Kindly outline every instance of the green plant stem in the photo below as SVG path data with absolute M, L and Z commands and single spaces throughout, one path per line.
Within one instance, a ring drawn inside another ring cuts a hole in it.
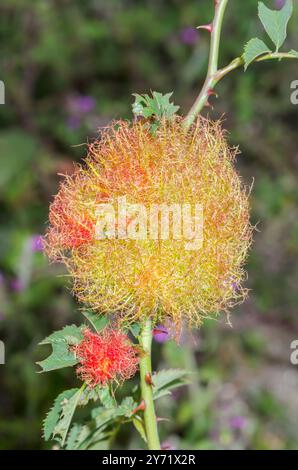
M 218 0 L 215 4 L 215 12 L 214 19 L 212 23 L 210 50 L 208 68 L 207 75 L 213 75 L 217 71 L 218 63 L 219 49 L 221 32 L 223 19 L 228 0 Z
M 214 83 L 213 85 L 214 76 L 217 71 L 220 39 L 223 19 L 228 0 L 217 0 L 215 3 L 215 13 L 214 18 L 212 24 L 210 48 L 207 75 L 205 81 L 201 90 L 198 96 L 184 120 L 185 127 L 188 128 L 192 123 L 203 107 L 207 103 L 210 91 L 213 89 Z
M 202 88 L 198 96 L 184 119 L 184 125 L 187 130 L 190 127 L 196 117 L 201 111 L 203 107 L 209 104 L 208 100 L 211 94 L 215 94 L 214 89 L 218 82 L 229 73 L 238 68 L 244 65 L 244 61 L 243 56 L 237 57 L 226 66 L 221 69 L 218 69 L 219 46 L 223 19 L 228 0 L 217 0 L 215 8 L 215 12 L 214 19 L 212 23 L 211 37 L 208 68 L 206 78 Z M 260 62 L 273 59 L 277 59 L 280 60 L 284 58 L 295 59 L 297 57 L 290 53 L 272 52 L 256 58 L 253 62 Z
M 242 56 L 236 58 L 232 61 L 227 66 L 223 68 L 218 70 L 214 76 L 214 86 L 225 76 L 232 71 L 244 65 L 244 60 Z M 263 61 L 276 59 L 280 60 L 285 58 L 290 59 L 297 59 L 297 57 L 292 54 L 288 53 L 276 52 L 272 52 L 256 58 L 253 62 L 263 62 Z
M 139 341 L 144 353 L 140 361 L 140 370 L 141 392 L 142 398 L 145 404 L 144 415 L 144 421 L 148 447 L 149 450 L 160 450 L 160 444 L 157 425 L 157 421 L 155 411 L 153 397 L 152 385 L 146 381 L 146 377 L 150 378 L 152 373 L 151 358 L 152 332 L 152 325 L 150 320 L 146 320 L 143 325 L 140 333 L 140 337 Z

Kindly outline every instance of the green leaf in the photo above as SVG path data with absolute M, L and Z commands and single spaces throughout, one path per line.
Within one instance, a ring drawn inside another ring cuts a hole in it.
M 108 409 L 102 406 L 98 406 L 100 407 L 93 408 L 91 412 L 92 419 L 95 419 L 97 427 L 101 427 L 111 420 L 118 416 L 116 408 L 110 408 Z
M 101 402 L 105 408 L 115 408 L 117 405 L 115 398 L 111 395 L 110 390 L 108 386 L 106 386 L 98 389 L 98 395 Z
M 79 438 L 82 431 L 82 428 L 83 426 L 77 423 L 75 423 L 70 430 L 68 436 L 66 443 L 66 450 L 73 450 L 75 449 Z
M 132 106 L 133 113 L 137 116 L 141 116 L 147 118 L 170 118 L 178 111 L 179 107 L 170 102 L 170 99 L 173 93 L 173 92 L 164 95 L 161 93 L 153 91 L 151 97 L 147 94 L 140 95 L 138 94 L 133 94 L 135 101 Z
M 114 424 L 114 419 L 110 410 L 104 410 L 102 407 L 103 413 L 100 412 L 100 409 L 96 409 L 99 413 L 102 418 L 101 423 L 97 418 L 81 428 L 81 430 L 76 439 L 75 445 L 75 449 L 80 450 L 85 450 L 93 448 L 100 442 L 102 443 L 108 439 L 111 433 L 109 432 L 108 428 Z
M 137 404 L 131 396 L 129 396 L 124 398 L 118 408 L 119 412 L 122 415 L 127 417 L 130 418 L 133 412 L 137 406 Z
M 75 388 L 75 389 L 66 390 L 60 394 L 58 396 L 55 400 L 53 406 L 48 413 L 43 423 L 43 434 L 46 441 L 50 439 L 54 432 L 55 427 L 59 421 L 60 415 L 62 411 L 64 400 L 68 400 L 75 394 L 76 394 L 79 389 Z
M 106 422 L 106 418 L 110 419 L 123 416 L 130 418 L 133 410 L 135 409 L 137 405 L 133 398 L 130 396 L 124 398 L 118 407 L 116 402 L 112 397 L 112 401 L 106 397 L 106 400 L 102 395 L 101 400 L 103 406 L 98 407 L 92 410 L 92 418 L 95 418 L 97 421 L 97 425 L 101 425 Z
M 119 421 L 120 416 L 121 418 L 121 411 L 117 408 L 113 408 L 107 409 L 103 407 L 98 407 L 93 409 L 91 413 L 92 417 L 94 421 L 93 429 L 88 438 L 85 442 L 83 442 L 80 448 L 86 448 L 90 446 L 94 441 L 101 440 L 106 436 L 109 429 L 114 429 Z
M 106 428 L 111 425 L 112 421 L 109 421 L 105 427 L 94 428 L 95 424 L 92 420 L 88 425 L 84 425 L 74 424 L 70 431 L 67 438 L 65 450 L 83 450 L 100 449 L 107 448 L 105 445 L 103 448 L 103 444 L 107 444 L 109 439 L 111 435 L 111 431 L 106 431 Z
M 271 52 L 271 51 L 265 43 L 261 40 L 257 38 L 253 38 L 245 45 L 244 50 L 243 58 L 245 63 L 244 67 L 245 71 L 251 62 L 252 62 L 258 57 L 266 53 Z
M 85 388 L 82 393 L 80 398 L 79 405 L 82 406 L 86 405 L 91 400 L 95 402 L 99 400 L 99 386 L 93 388 L 87 387 Z
M 92 427 L 92 421 L 90 424 L 82 425 L 75 423 L 72 427 L 68 434 L 65 450 L 82 450 L 86 449 L 92 440 L 90 437 L 96 432 Z
M 95 330 L 95 331 L 99 333 L 107 324 L 108 322 L 107 318 L 104 316 L 99 315 L 89 311 L 83 311 L 83 314 L 88 321 L 89 321 Z
M 267 33 L 272 41 L 276 47 L 276 52 L 282 46 L 286 38 L 287 34 L 287 25 L 293 11 L 293 5 L 292 0 L 286 0 L 285 5 L 279 10 L 272 10 L 267 7 L 261 2 L 259 2 L 258 9 L 259 17 Z
M 77 364 L 77 360 L 72 352 L 68 349 L 69 347 L 66 342 L 63 343 L 52 343 L 52 350 L 51 354 L 47 358 L 42 361 L 36 362 L 42 369 L 39 373 L 48 372 L 53 370 L 60 369 L 66 367 L 71 367 Z
M 82 393 L 80 399 L 79 405 L 85 405 L 91 400 L 95 402 L 97 401 L 101 401 L 102 405 L 106 408 L 113 408 L 117 407 L 117 403 L 115 399 L 111 394 L 110 390 L 108 386 L 103 387 L 103 386 L 98 385 L 97 387 L 91 388 L 87 387 Z
M 298 58 L 298 52 L 292 49 L 293 50 L 289 51 L 289 54 L 293 55 L 294 57 Z
M 65 446 L 64 445 L 67 435 L 73 416 L 77 406 L 78 406 L 81 395 L 84 385 L 79 389 L 73 389 L 73 394 L 67 398 L 64 398 L 61 402 L 61 411 L 59 415 L 59 418 L 53 432 L 53 437 L 57 439 L 57 436 L 60 442 L 61 446 Z
M 192 373 L 188 371 L 180 369 L 170 369 L 168 370 L 163 370 L 153 375 L 152 379 L 154 384 L 153 391 L 153 397 L 155 400 L 165 395 L 170 394 L 170 390 L 184 385 L 189 383 L 189 375 Z
M 131 396 L 125 397 L 118 407 L 113 397 L 112 400 L 107 389 L 100 389 L 100 387 L 93 388 L 94 394 L 87 393 L 90 399 L 100 398 L 100 393 L 104 392 L 101 397 L 102 401 L 102 405 L 92 409 L 91 414 L 91 421 L 83 426 L 74 424 L 69 433 L 66 446 L 67 449 L 80 449 L 78 450 L 88 449 L 101 448 L 108 438 L 111 432 L 123 419 L 123 416 L 126 422 L 126 418 L 130 419 L 133 411 L 137 405 Z M 82 405 L 82 398 L 79 399 L 78 405 Z M 83 393 L 87 392 L 86 389 Z
M 63 343 L 65 342 L 70 345 L 78 344 L 83 338 L 83 333 L 82 335 L 81 327 L 79 327 L 75 325 L 67 325 L 69 326 L 65 326 L 62 330 L 56 331 L 39 343 L 40 345 L 58 343 L 62 342 Z
M 67 367 L 74 366 L 78 362 L 75 357 L 72 351 L 68 348 L 73 345 L 77 344 L 83 339 L 82 328 L 75 325 L 70 325 L 65 327 L 61 330 L 53 333 L 48 337 L 38 344 L 43 345 L 50 344 L 52 348 L 52 352 L 47 358 L 42 361 L 36 363 L 43 369 L 39 372 L 46 372 Z
M 147 439 L 145 430 L 144 426 L 143 421 L 139 416 L 135 416 L 132 420 L 133 424 L 134 425 L 136 429 L 139 433 L 143 440 L 147 443 Z

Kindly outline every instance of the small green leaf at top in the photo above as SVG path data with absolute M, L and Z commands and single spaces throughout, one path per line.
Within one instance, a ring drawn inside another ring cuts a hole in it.
M 173 93 L 173 92 L 168 93 L 164 95 L 161 93 L 153 91 L 151 96 L 147 94 L 133 94 L 135 100 L 132 106 L 133 113 L 137 116 L 140 116 L 146 118 L 153 118 L 158 119 L 165 118 L 169 119 L 178 111 L 179 107 L 170 102 L 170 99 Z
M 267 7 L 263 2 L 259 2 L 258 7 L 258 11 L 259 17 L 263 25 L 265 30 L 272 41 L 276 47 L 276 51 L 278 51 L 285 41 L 287 34 L 287 26 L 288 22 L 292 15 L 293 11 L 293 4 L 292 0 L 286 0 L 284 6 L 279 10 L 272 10 Z
M 249 65 L 250 64 L 257 58 L 264 54 L 272 52 L 265 43 L 261 40 L 257 38 L 252 38 L 246 45 L 245 44 L 243 57 L 244 61 L 244 69 L 246 70 Z

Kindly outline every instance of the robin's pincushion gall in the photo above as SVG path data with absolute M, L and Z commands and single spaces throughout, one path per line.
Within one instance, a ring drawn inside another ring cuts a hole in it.
M 73 175 L 66 177 L 50 208 L 50 223 L 45 240 L 46 250 L 51 259 L 64 262 L 73 278 L 73 290 L 78 299 L 101 314 L 112 313 L 122 321 L 131 322 L 151 318 L 154 323 L 169 320 L 179 326 L 184 319 L 189 326 L 200 325 L 204 317 L 211 316 L 223 311 L 228 312 L 230 308 L 245 298 L 246 290 L 241 286 L 245 276 L 243 266 L 251 240 L 252 229 L 249 220 L 248 189 L 244 187 L 234 165 L 237 150 L 228 146 L 220 123 L 200 118 L 186 131 L 179 117 L 169 121 L 163 121 L 153 135 L 146 123 L 137 121 L 132 124 L 120 120 L 103 130 L 99 140 L 91 144 L 84 165 L 77 167 Z M 122 239 L 118 237 L 100 239 L 96 236 L 97 210 L 99 204 L 116 202 L 123 195 L 130 204 L 138 203 L 147 208 L 155 204 L 201 204 L 203 216 L 203 243 L 199 250 L 185 250 L 185 239 Z
M 130 378 L 136 373 L 139 361 L 137 350 L 126 334 L 116 329 L 106 329 L 99 333 L 94 333 L 87 328 L 84 331 L 84 339 L 72 349 L 79 363 L 77 367 L 77 376 L 81 379 L 90 387 L 98 385 L 104 385 L 114 382 L 121 382 Z

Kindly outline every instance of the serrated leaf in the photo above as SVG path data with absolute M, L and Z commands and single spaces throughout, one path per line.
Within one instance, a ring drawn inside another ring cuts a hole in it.
M 161 93 L 154 91 L 150 97 L 148 94 L 138 95 L 140 94 L 133 94 L 135 101 L 132 106 L 133 113 L 138 116 L 141 116 L 147 118 L 152 118 L 154 117 L 158 119 L 165 118 L 169 119 L 178 111 L 179 107 L 170 102 L 170 99 L 173 93 L 173 92 L 168 93 L 164 95 Z
M 104 316 L 99 315 L 95 313 L 88 311 L 83 311 L 83 314 L 85 317 L 91 324 L 95 330 L 95 331 L 99 333 L 107 324 L 108 322 L 107 318 Z
M 287 34 L 287 25 L 289 20 L 292 15 L 293 9 L 293 5 L 292 0 L 286 0 L 284 6 L 279 10 L 272 10 L 267 7 L 261 2 L 259 2 L 258 7 L 258 11 L 259 17 L 263 25 L 265 30 L 276 47 L 277 52 L 283 44 L 286 38 Z
M 117 407 L 117 403 L 115 399 L 112 395 L 108 386 L 103 387 L 103 386 L 98 385 L 97 387 L 91 388 L 87 387 L 82 393 L 80 399 L 79 405 L 85 405 L 91 400 L 95 402 L 100 400 L 102 404 L 105 408 L 109 408 L 108 409 Z
M 290 50 L 292 51 L 289 51 L 289 54 L 293 55 L 294 57 L 298 58 L 298 52 L 294 50 Z
M 83 391 L 80 398 L 79 405 L 82 406 L 86 405 L 89 401 L 98 401 L 100 398 L 100 386 L 97 386 L 93 388 L 86 387 Z
M 108 439 L 111 433 L 107 428 L 113 428 L 116 416 L 115 410 L 108 410 L 102 407 L 98 407 L 92 410 L 92 419 L 89 423 L 84 425 L 74 424 L 69 432 L 66 444 L 66 450 L 79 450 L 96 449 L 98 445 L 102 448 L 102 443 Z
M 271 51 L 265 43 L 261 40 L 257 38 L 253 38 L 245 45 L 244 50 L 243 58 L 245 63 L 244 66 L 245 71 L 251 62 L 252 62 L 258 57 L 266 53 L 271 52 Z
M 73 389 L 76 390 L 73 395 L 68 398 L 64 398 L 61 404 L 61 412 L 57 423 L 54 429 L 53 433 L 53 437 L 57 439 L 57 435 L 60 442 L 61 446 L 64 446 L 68 431 L 75 411 L 80 399 L 81 394 L 85 386 L 84 384 L 80 389 Z
M 179 110 L 179 106 L 177 106 L 170 102 L 170 99 L 173 93 L 173 92 L 168 93 L 164 95 L 158 92 L 154 92 L 152 93 L 153 97 L 153 105 L 157 115 L 161 117 L 163 117 L 163 116 L 168 118 L 172 116 Z
M 80 435 L 82 430 L 82 425 L 75 423 L 71 428 L 69 432 L 67 440 L 65 449 L 68 450 L 73 450 L 75 449 Z
M 62 343 L 52 343 L 52 351 L 50 355 L 45 359 L 36 363 L 43 369 L 37 372 L 42 373 L 67 367 L 71 367 L 77 364 L 77 360 L 74 354 L 69 350 L 69 346 L 66 342 Z
M 79 426 L 81 425 L 74 424 L 74 426 L 78 426 L 78 432 L 76 436 L 73 436 L 73 438 L 70 443 L 70 445 L 67 444 L 66 447 L 67 450 L 76 449 L 84 450 L 84 444 L 90 435 L 91 434 L 91 430 L 89 426 L 87 425 Z M 71 434 L 71 430 L 69 434 L 69 439 Z M 71 445 L 73 446 L 71 449 Z
M 64 399 L 65 400 L 69 400 L 79 389 L 75 388 L 75 389 L 66 390 L 60 394 L 58 396 L 55 400 L 53 406 L 48 413 L 43 423 L 43 434 L 46 441 L 50 439 L 54 432 L 55 427 L 59 420 L 62 409 Z
M 133 424 L 140 435 L 145 442 L 147 443 L 147 439 L 145 430 L 144 426 L 143 421 L 140 417 L 137 416 L 132 419 Z
M 119 406 L 117 406 L 115 401 L 113 401 L 113 407 L 110 407 L 111 403 L 109 401 L 105 404 L 110 406 L 107 408 L 102 405 L 92 409 L 91 414 L 92 420 L 87 424 L 81 427 L 79 433 L 75 424 L 69 433 L 66 448 L 71 448 L 80 450 L 102 448 L 104 442 L 108 439 L 111 432 L 117 423 L 121 422 L 122 417 L 126 418 L 130 418 L 133 411 L 137 405 L 131 396 L 129 396 L 124 398 Z M 98 389 L 95 394 L 98 398 L 100 392 L 99 387 L 95 387 Z M 80 398 L 79 405 L 82 403 Z M 90 398 L 94 398 L 91 394 Z
M 73 344 L 77 344 L 83 339 L 83 335 L 81 329 L 82 328 L 75 325 L 67 325 L 61 330 L 53 332 L 52 334 L 39 343 L 39 345 L 58 343 L 62 342 L 66 342 L 70 345 Z
M 96 423 L 96 427 L 99 428 L 104 426 L 110 421 L 116 418 L 121 415 L 121 413 L 116 407 L 107 409 L 102 406 L 93 409 L 91 413 L 93 419 L 95 419 Z
M 43 369 L 39 372 L 46 372 L 67 367 L 74 366 L 78 362 L 74 354 L 70 350 L 70 346 L 77 344 L 83 339 L 82 328 L 75 325 L 69 325 L 60 330 L 53 333 L 38 344 L 43 345 L 50 344 L 52 348 L 52 352 L 47 358 L 42 361 L 36 363 Z
M 189 383 L 189 375 L 192 373 L 188 371 L 180 369 L 170 369 L 168 370 L 164 370 L 160 371 L 153 375 L 152 379 L 154 384 L 153 391 L 153 397 L 155 400 L 170 393 L 170 390 L 184 385 Z
M 98 391 L 98 395 L 101 402 L 105 408 L 115 408 L 117 405 L 117 403 L 115 399 L 111 394 L 110 390 L 108 386 L 104 386 L 106 387 L 99 388 Z
M 122 415 L 127 417 L 130 418 L 133 412 L 137 406 L 137 404 L 133 398 L 134 397 L 129 396 L 124 398 L 118 408 L 118 409 L 121 414 Z
M 107 432 L 104 428 L 94 429 L 88 426 L 84 426 L 79 436 L 78 436 L 76 445 L 75 449 L 80 450 L 103 449 L 102 444 L 107 443 L 111 435 L 111 432 Z M 112 422 L 111 420 L 106 427 L 110 425 Z
M 97 427 L 100 427 L 104 425 L 108 421 L 113 418 L 117 417 L 117 409 L 115 408 L 110 408 L 108 409 L 102 406 L 98 406 L 100 407 L 93 408 L 91 412 L 92 419 L 96 420 Z

